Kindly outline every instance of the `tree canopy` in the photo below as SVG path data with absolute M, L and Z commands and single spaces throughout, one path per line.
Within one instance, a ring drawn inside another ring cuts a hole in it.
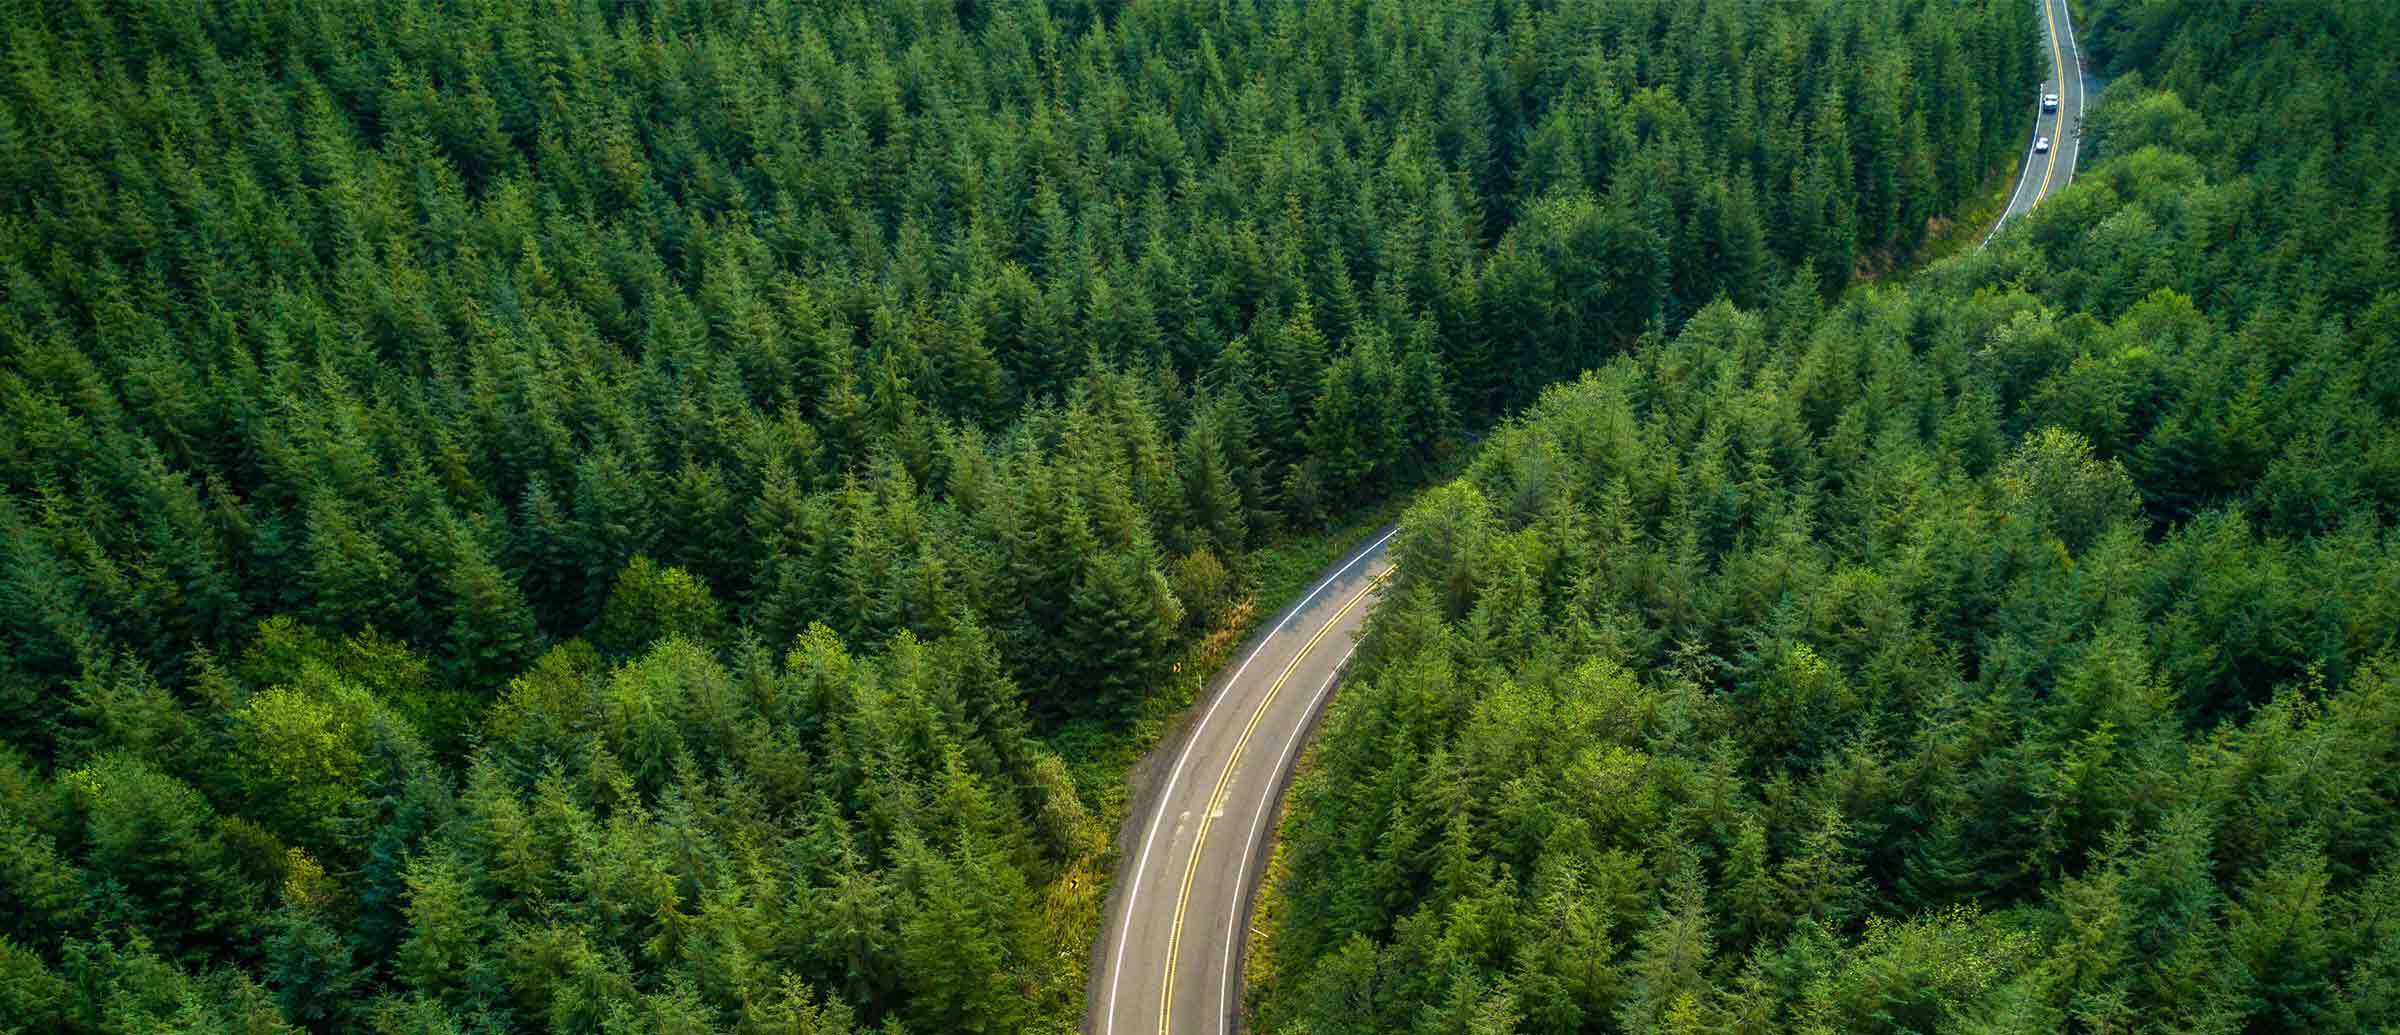
M 2400 26 L 2384 3 L 2271 7 L 2100 1 L 2087 38 L 2120 74 L 2090 117 L 2089 170 L 1981 251 L 1834 304 L 1712 305 L 1664 338 L 1552 392 L 1488 441 L 1465 477 L 1431 491 L 1403 520 L 1395 580 L 1296 794 L 1258 1018 L 1276 1032 L 2380 1032 L 2400 1023 L 2400 945 L 2392 921 L 2400 875 L 2400 275 L 2391 250 L 2400 212 Z
M 1049 733 L 1137 712 L 1193 642 L 1240 619 L 1252 549 L 1417 486 L 1498 416 L 1724 298 L 1756 306 L 1783 288 L 1812 298 L 1916 255 L 1938 217 L 2004 173 L 2034 62 L 2035 21 L 2017 0 L 1555 1 L 1549 0 L 777 0 L 495 3 L 406 0 L 0 0 L 0 716 L 0 1018 L 58 1030 L 1064 1031 L 1073 1024 L 1110 824 Z

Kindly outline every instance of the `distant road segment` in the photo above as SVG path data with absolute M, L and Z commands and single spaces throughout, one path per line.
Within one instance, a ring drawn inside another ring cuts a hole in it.
M 2081 60 L 2066 0 L 2041 0 L 2044 32 L 2052 72 L 2041 88 L 2042 96 L 2055 95 L 2058 99 L 2055 111 L 2042 110 L 2039 97 L 2033 99 L 2037 114 L 2020 180 L 2005 211 L 1985 240 L 1985 244 L 2011 219 L 2033 208 L 2055 191 L 2072 181 L 2076 168 L 2085 98 Z M 2046 150 L 2038 149 L 2041 141 L 2049 142 Z

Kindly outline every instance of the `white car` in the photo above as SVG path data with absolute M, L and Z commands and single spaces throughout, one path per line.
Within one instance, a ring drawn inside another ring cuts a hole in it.
M 2051 147 L 2051 142 L 2049 137 L 2045 136 L 2037 136 L 2033 149 L 2035 153 L 2045 153 L 2049 151 Z
M 2059 102 L 2058 94 L 2046 93 L 2042 95 L 2041 107 L 2044 112 L 2052 112 L 2057 110 Z

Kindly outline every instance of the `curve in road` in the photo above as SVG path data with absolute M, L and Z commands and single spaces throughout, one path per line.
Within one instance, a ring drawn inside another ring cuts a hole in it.
M 1386 551 L 1395 531 L 1389 529 L 1339 562 L 1252 644 L 1236 667 L 1215 682 L 1199 718 L 1178 743 L 1163 744 L 1143 766 L 1156 793 L 1138 795 L 1129 824 L 1137 849 L 1120 861 L 1089 990 L 1085 1030 L 1093 1035 L 1220 1035 L 1236 1027 L 1239 1000 L 1237 948 L 1244 944 L 1255 876 L 1295 752 L 1349 658 L 1372 596 L 1390 570 Z M 2037 113 L 2033 135 L 2052 139 L 2048 152 L 2030 151 L 2017 188 L 1993 232 L 2073 180 L 2085 91 L 2066 0 L 2041 0 L 2053 75 L 2042 90 L 2060 95 L 2058 111 Z M 1245 833 L 1240 839 L 1210 836 L 1222 823 Z
M 2035 151 L 2031 140 L 2020 180 L 2004 212 L 1983 243 L 1987 244 L 2010 219 L 2032 209 L 2055 190 L 2070 183 L 2075 173 L 2085 99 L 2081 58 L 2075 39 L 2067 0 L 2041 0 L 2044 30 L 2051 66 L 2051 77 L 2041 87 L 2043 94 L 2056 93 L 2060 99 L 2056 112 L 2041 112 L 2037 101 L 2033 137 L 2047 137 L 2052 143 L 2047 152 Z
M 1207 704 L 1179 744 L 1162 745 L 1143 768 L 1157 793 L 1138 796 L 1130 830 L 1135 851 L 1121 859 L 1091 983 L 1085 1030 L 1093 1035 L 1211 1035 L 1232 1030 L 1240 1004 L 1237 948 L 1244 943 L 1255 878 L 1295 753 L 1349 658 L 1373 596 L 1390 570 L 1388 547 L 1397 531 L 1388 529 L 1341 560 L 1249 646 L 1239 663 L 1213 685 Z

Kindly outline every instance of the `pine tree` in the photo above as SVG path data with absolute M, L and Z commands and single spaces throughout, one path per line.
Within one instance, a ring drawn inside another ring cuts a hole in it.
M 282 1015 L 296 1023 L 337 1027 L 348 1018 L 354 1001 L 352 994 L 363 976 L 336 931 L 320 917 L 289 904 L 277 910 L 268 924 L 273 932 L 267 939 L 265 981 L 273 991 Z
M 1105 551 L 1088 557 L 1067 603 L 1062 632 L 1071 666 L 1066 684 L 1075 691 L 1077 702 L 1114 708 L 1145 686 L 1163 669 L 1174 627 L 1181 620 L 1181 607 L 1161 578 L 1138 554 Z
M 1402 447 L 1400 386 L 1397 381 L 1398 368 L 1383 340 L 1370 336 L 1326 369 L 1307 433 L 1312 461 L 1322 464 L 1328 492 L 1338 497 L 1374 496 L 1391 477 L 1401 460 Z
M 1177 451 L 1182 510 L 1180 525 L 1189 544 L 1196 548 L 1212 547 L 1232 554 L 1241 550 L 1247 538 L 1247 512 L 1236 477 L 1238 458 L 1243 455 L 1237 404 L 1221 397 L 1210 397 L 1195 407 L 1195 413 Z
M 659 566 L 638 555 L 617 578 L 591 637 L 598 647 L 622 655 L 638 654 L 654 641 L 676 636 L 700 644 L 721 643 L 725 634 L 717 605 L 705 585 L 681 568 Z
M 463 687 L 480 690 L 494 688 L 524 667 L 541 644 L 533 615 L 517 585 L 499 570 L 482 538 L 462 522 L 451 525 L 449 551 L 441 577 L 449 623 L 446 663 L 455 682 Z
M 410 987 L 455 1009 L 470 1003 L 494 977 L 487 948 L 496 932 L 484 904 L 458 861 L 441 855 L 412 861 L 407 873 L 407 933 L 393 961 Z

